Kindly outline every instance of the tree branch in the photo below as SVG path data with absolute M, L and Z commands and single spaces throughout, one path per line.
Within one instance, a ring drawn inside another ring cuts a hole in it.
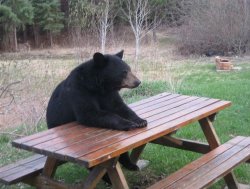
M 22 81 L 18 81 L 10 83 L 4 87 L 1 87 L 0 91 L 1 89 L 2 91 L 0 95 L 0 98 L 3 96 L 6 91 L 8 91 L 9 88 L 13 85 L 20 83 Z

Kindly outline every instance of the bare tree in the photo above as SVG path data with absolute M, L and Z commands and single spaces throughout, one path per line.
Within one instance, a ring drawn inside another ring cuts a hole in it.
M 117 14 L 117 10 L 115 7 L 117 3 L 114 1 L 108 0 L 88 1 L 77 0 L 73 1 L 70 1 L 69 6 L 70 6 L 69 10 L 69 22 L 70 26 L 74 28 L 74 34 L 75 33 L 81 37 L 76 37 L 77 41 L 78 44 L 82 39 L 80 39 L 83 34 L 86 31 L 92 34 L 97 35 L 100 43 L 100 47 L 102 52 L 105 53 L 105 49 L 107 40 L 107 36 L 110 29 L 113 23 L 113 21 Z
M 98 20 L 98 24 L 97 28 L 98 28 L 99 37 L 101 45 L 101 49 L 102 53 L 105 53 L 105 50 L 107 38 L 107 33 L 111 26 L 113 22 L 113 20 L 115 16 L 115 14 L 112 14 L 111 9 L 112 11 L 113 4 L 114 4 L 112 0 L 111 2 L 108 0 L 103 0 L 105 1 L 101 2 L 101 7 L 102 11 L 97 10 L 99 11 L 97 12 Z M 101 14 L 98 14 L 99 13 Z
M 130 0 L 125 0 L 124 3 L 124 9 L 122 10 L 129 22 L 135 37 L 135 58 L 137 63 L 140 52 L 140 45 L 141 41 L 146 34 L 154 28 L 152 27 L 156 25 L 154 24 L 149 19 L 149 15 L 151 14 L 151 10 L 152 10 L 149 4 L 149 0 L 136 0 L 138 1 Z

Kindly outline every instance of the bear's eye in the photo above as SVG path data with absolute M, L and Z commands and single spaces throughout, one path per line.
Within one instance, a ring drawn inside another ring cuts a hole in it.
M 128 72 L 129 71 L 125 70 L 121 73 L 125 76 L 126 76 Z

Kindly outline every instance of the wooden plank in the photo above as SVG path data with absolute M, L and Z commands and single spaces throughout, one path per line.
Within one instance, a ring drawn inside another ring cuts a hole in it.
M 133 107 L 131 108 L 135 111 L 139 111 L 143 109 L 148 108 L 155 105 L 159 105 L 159 104 L 167 102 L 172 101 L 177 98 L 187 98 L 188 96 L 181 95 L 177 94 L 172 94 L 167 96 L 166 96 L 162 98 L 154 100 L 155 101 L 151 101 L 147 103 L 139 105 L 140 106 Z
M 192 171 L 197 169 L 201 166 L 205 165 L 205 163 L 210 161 L 212 160 L 222 153 L 230 149 L 236 144 L 244 140 L 245 138 L 246 137 L 237 136 L 226 143 L 222 145 L 210 152 L 204 156 L 201 157 L 185 166 L 174 173 L 170 175 L 162 180 L 158 181 L 155 185 L 153 185 L 147 189 L 160 189 L 168 186 L 183 178 L 185 175 L 189 175 Z
M 2 173 L 6 171 L 17 167 L 24 164 L 37 160 L 41 159 L 45 159 L 45 156 L 43 155 L 36 154 L 32 156 L 25 159 L 20 160 L 14 163 L 12 163 L 8 165 L 4 166 L 0 168 L 0 177 L 2 177 L 1 174 Z
M 117 164 L 119 156 L 110 160 L 100 164 L 94 167 L 90 172 L 90 173 L 85 181 L 81 184 L 80 185 L 79 189 L 81 188 L 88 189 L 93 189 L 95 188 L 97 184 L 107 171 L 108 168 L 113 167 Z M 118 177 L 117 179 L 119 179 Z
M 112 184 L 112 188 L 119 189 L 129 189 L 129 187 L 126 181 L 126 179 L 121 169 L 119 162 L 118 161 L 115 165 L 108 168 L 107 171 Z
M 114 157 L 131 149 L 139 146 L 155 139 L 159 137 L 167 134 L 179 128 L 212 114 L 230 105 L 230 102 L 224 101 L 220 101 L 212 104 L 207 105 L 203 107 L 199 106 L 195 106 L 188 109 L 179 114 L 180 117 L 173 120 L 168 120 L 168 122 L 162 118 L 162 121 L 158 123 L 157 127 L 149 124 L 148 128 L 137 129 L 144 132 L 140 135 L 134 136 L 127 139 L 123 140 L 118 143 L 105 148 L 105 151 L 101 150 L 92 153 L 85 156 L 79 157 L 79 163 L 87 162 L 87 166 L 92 166 L 99 163 L 99 161 L 104 161 L 112 157 Z M 137 130 L 132 133 L 138 134 Z M 149 128 L 155 127 L 153 130 Z
M 75 145 L 75 148 L 77 145 L 77 151 L 79 152 L 75 153 L 72 149 L 72 148 L 67 149 L 67 148 L 61 150 L 55 153 L 55 154 L 60 156 L 62 154 L 73 161 L 74 161 L 74 159 L 97 150 L 101 149 L 105 147 L 105 149 L 112 144 L 118 143 L 123 140 L 135 135 L 137 135 L 141 132 L 142 132 L 146 131 L 144 130 L 153 129 L 151 128 L 159 125 L 158 122 L 156 124 L 152 123 L 153 124 L 149 123 L 147 128 L 139 129 L 131 131 L 126 132 L 122 132 L 122 134 L 117 136 L 118 137 L 113 137 L 104 141 L 97 141 L 96 144 L 91 147 L 84 145 L 86 144 L 78 143 L 79 144 Z M 173 109 L 170 111 L 170 115 L 173 111 L 175 112 L 179 112 L 178 115 L 180 117 L 182 117 L 183 114 L 179 114 L 180 113 L 182 109 L 184 109 L 185 114 L 187 110 L 186 107 L 190 107 L 191 111 L 196 108 L 201 108 L 201 106 L 206 106 L 211 103 L 215 101 L 213 100 L 206 100 L 202 105 L 202 103 L 197 106 L 191 102 L 189 105 L 189 106 L 185 104 L 184 107 L 185 105 L 185 108 L 179 107 L 179 109 Z M 173 118 L 173 115 L 170 116 L 172 117 L 164 117 L 164 119 L 163 123 L 166 122 L 171 121 L 171 119 L 174 119 L 176 118 L 176 116 Z M 71 154 L 68 153 L 70 150 Z M 166 115 L 165 116 L 168 114 L 166 113 L 165 112 Z M 200 99 L 203 100 L 205 99 Z
M 163 92 L 165 93 L 161 93 L 152 97 L 147 98 L 133 103 L 129 104 L 129 107 L 133 108 L 131 107 L 135 107 L 139 105 L 140 105 L 153 101 L 157 99 L 162 98 L 166 96 L 171 95 L 171 93 L 169 93 Z
M 164 108 L 171 109 L 173 107 L 178 107 L 178 106 L 183 104 L 188 103 L 196 99 L 201 99 L 197 97 L 192 97 L 180 96 L 173 99 L 157 104 L 153 105 L 149 107 L 144 108 L 140 110 L 137 110 L 136 113 L 141 116 L 142 116 L 149 112 L 149 114 L 152 114 L 153 111 L 154 113 L 153 115 L 157 114 L 157 113 L 161 112 L 160 110 Z M 159 112 L 154 112 L 156 111 L 158 111 Z
M 141 117 L 147 116 L 147 121 L 150 123 L 161 120 L 161 119 L 166 117 L 167 116 L 171 119 L 173 119 L 173 117 L 179 117 L 180 112 L 184 111 L 192 107 L 196 107 L 198 104 L 198 106 L 207 103 L 205 104 L 210 104 L 215 102 L 217 101 L 210 101 L 206 99 L 200 98 L 199 99 L 195 99 L 187 103 L 184 101 L 178 102 L 178 103 L 174 105 L 170 105 L 166 107 L 164 107 L 158 110 L 163 110 L 161 111 L 152 111 L 149 115 L 149 113 L 141 115 L 143 116 Z
M 79 143 L 72 145 L 74 146 L 68 146 L 64 148 L 57 150 L 53 152 L 56 157 L 60 157 L 63 153 L 65 155 L 69 155 L 72 157 L 78 157 L 79 152 L 81 154 L 84 147 L 84 153 L 88 153 L 92 152 L 87 149 L 91 149 L 91 147 L 97 144 L 101 143 L 102 144 L 107 142 L 105 141 L 109 141 L 114 139 L 115 138 L 119 138 L 120 135 L 122 135 L 122 132 L 118 131 L 111 130 L 109 131 L 100 135 L 94 136 L 78 142 Z
M 91 171 L 87 178 L 83 184 L 84 185 L 80 188 L 87 189 L 94 189 L 96 186 L 98 182 L 99 182 L 106 172 L 106 168 L 102 166 L 99 165 L 99 166 L 94 167 Z
M 62 150 L 66 148 L 70 148 L 74 147 L 75 149 L 76 145 L 83 144 L 88 146 L 90 143 L 90 145 L 100 140 L 104 140 L 117 135 L 121 134 L 121 131 L 114 130 L 110 130 L 106 129 L 107 130 L 101 130 L 103 131 L 99 132 L 98 131 L 90 135 L 86 136 L 85 136 L 81 138 L 80 137 L 76 138 L 76 140 L 73 139 L 67 140 L 63 143 L 61 143 L 54 147 L 52 145 L 49 149 L 52 151 L 50 152 L 54 152 Z
M 185 150 L 196 152 L 204 154 L 210 152 L 208 151 L 212 151 L 211 150 L 209 145 L 204 143 L 190 140 L 182 139 L 172 138 L 176 140 L 175 142 L 170 140 L 169 139 L 171 138 L 164 136 L 162 137 L 157 139 L 153 141 L 151 141 L 151 143 L 158 144 L 165 146 L 172 147 L 180 149 Z
M 204 118 L 200 120 L 199 121 L 200 125 L 209 144 L 211 149 L 213 149 L 219 146 L 220 144 L 219 138 L 218 137 L 216 133 L 212 123 L 209 118 Z M 230 186 L 231 189 L 237 189 L 238 187 L 238 183 L 233 173 L 228 173 L 230 174 L 226 175 L 224 179 L 228 186 Z
M 209 118 L 204 118 L 200 120 L 199 121 L 200 125 L 207 140 L 211 148 L 212 149 L 213 149 L 219 146 L 220 144 L 220 142 L 215 130 L 213 126 L 211 120 L 210 122 Z
M 54 175 L 56 171 L 57 167 L 59 164 L 58 160 L 54 158 L 50 157 L 47 157 L 43 170 L 42 174 L 45 176 L 50 177 L 52 178 Z
M 78 130 L 78 133 L 72 133 L 68 135 L 61 136 L 59 137 L 46 142 L 41 143 L 34 146 L 32 147 L 38 149 L 40 149 L 42 154 L 42 150 L 47 149 L 51 150 L 49 151 L 54 151 L 68 146 L 73 144 L 74 142 L 78 142 L 89 138 L 94 136 L 98 136 L 106 132 L 107 132 L 111 131 L 107 129 L 94 128 L 90 128 L 93 130 L 90 132 L 86 133 Z
M 31 168 L 35 165 L 39 165 L 39 168 L 42 164 L 43 166 L 45 162 L 45 157 L 43 158 L 37 159 L 30 162 L 28 162 L 24 164 L 19 165 L 11 169 L 9 169 L 1 173 L 0 176 L 2 178 L 4 178 L 10 175 L 14 174 L 18 172 L 20 172 L 20 175 L 22 175 L 22 171 L 26 168 Z
M 203 162 L 201 166 L 200 164 L 197 169 L 192 169 L 192 171 L 188 174 L 184 176 L 181 180 L 175 182 L 171 185 L 167 186 L 166 185 L 163 187 L 168 188 L 166 187 L 174 188 L 177 186 L 182 188 L 186 188 L 197 180 L 198 182 L 202 181 L 204 184 L 204 180 L 201 179 L 202 175 L 206 175 L 207 173 L 211 171 L 225 162 L 227 162 L 230 158 L 231 157 L 242 151 L 242 149 L 250 144 L 250 140 L 249 140 L 246 138 L 245 138 L 237 145 L 233 146 L 225 151 L 221 152 L 218 156 L 216 156 L 208 161 L 203 157 L 200 159 L 204 161 L 204 165 Z M 206 182 L 208 181 L 207 179 Z
M 68 130 L 77 125 L 79 125 L 75 122 L 71 122 L 73 123 L 69 123 L 52 129 L 47 130 L 24 137 L 14 140 L 12 143 L 13 146 L 18 145 L 20 144 L 28 141 L 31 140 L 42 137 L 47 136 L 51 134 L 61 132 L 66 132 L 62 130 Z
M 187 98 L 178 98 L 171 101 L 164 102 L 167 104 L 160 105 L 152 111 L 142 110 L 139 112 L 135 112 L 142 117 L 146 117 L 145 118 L 153 116 L 165 111 L 170 110 L 174 108 L 179 108 L 179 107 L 184 105 L 185 107 L 187 104 L 194 103 L 192 102 L 196 100 L 200 101 L 204 101 L 208 99 L 206 98 L 191 97 Z
M 30 146 L 34 146 L 41 143 L 46 142 L 50 142 L 54 139 L 55 139 L 69 135 L 75 135 L 80 132 L 79 131 L 83 132 L 87 134 L 90 132 L 92 132 L 94 128 L 86 127 L 80 126 L 82 125 L 78 125 L 68 130 L 62 130 L 62 132 L 58 132 L 45 136 L 31 140 L 28 141 L 22 144 L 24 144 Z M 51 143 L 52 145 L 54 144 L 52 143 Z
M 232 156 L 228 159 L 216 167 L 215 167 L 209 171 L 205 174 L 200 177 L 199 181 L 206 179 L 207 181 L 211 181 L 209 182 L 205 182 L 208 184 L 204 185 L 203 183 L 204 188 L 205 187 L 210 185 L 219 178 L 223 177 L 224 176 L 230 172 L 231 170 L 237 166 L 242 162 L 246 161 L 250 156 L 250 150 L 249 148 L 245 148 L 240 151 Z M 191 189 L 194 188 L 199 188 L 199 185 L 203 185 L 202 184 L 201 182 L 197 182 L 193 184 L 188 186 L 187 188 Z M 230 189 L 232 186 L 233 185 L 230 185 Z M 250 146 L 249 144 L 248 146 Z
M 21 181 L 24 177 L 26 178 L 35 173 L 37 173 L 41 171 L 44 165 L 44 164 L 43 164 L 39 162 L 34 161 L 34 162 L 26 164 L 25 166 L 19 169 L 19 168 L 12 173 L 12 174 L 5 176 L 2 180 L 8 183 L 15 183 Z M 45 161 L 43 162 L 45 163 Z

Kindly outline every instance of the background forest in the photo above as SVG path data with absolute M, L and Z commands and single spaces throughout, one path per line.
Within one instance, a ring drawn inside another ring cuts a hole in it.
M 135 1 L 129 0 L 118 0 L 114 1 L 108 0 L 0 0 L 0 47 L 1 51 L 14 51 L 14 52 L 39 48 L 46 48 L 53 47 L 57 45 L 61 47 L 70 47 L 87 45 L 87 41 L 100 47 L 103 53 L 107 44 L 117 39 L 122 40 L 127 40 L 123 33 L 132 32 L 134 38 L 136 59 L 139 55 L 141 42 L 144 38 L 148 43 L 148 35 L 155 43 L 157 40 L 157 28 L 173 27 L 178 28 L 179 41 L 178 48 L 182 54 L 204 54 L 210 56 L 216 54 L 224 54 L 228 55 L 245 53 L 249 50 L 250 24 L 250 1 L 244 0 L 213 0 L 209 1 L 205 0 L 139 0 Z
M 133 30 L 142 30 L 140 31 L 134 31 L 136 35 L 145 32 L 155 29 L 161 24 L 179 21 L 181 16 L 185 13 L 182 12 L 184 1 L 166 0 L 151 0 L 141 1 L 119 0 L 116 1 L 104 0 L 33 0 L 0 0 L 0 39 L 1 49 L 5 51 L 19 51 L 19 44 L 29 43 L 32 48 L 40 48 L 51 47 L 56 44 L 66 46 L 71 46 L 75 45 L 74 40 L 75 36 L 89 36 L 100 43 L 103 50 L 105 45 L 107 36 L 113 37 L 114 32 L 131 24 Z

